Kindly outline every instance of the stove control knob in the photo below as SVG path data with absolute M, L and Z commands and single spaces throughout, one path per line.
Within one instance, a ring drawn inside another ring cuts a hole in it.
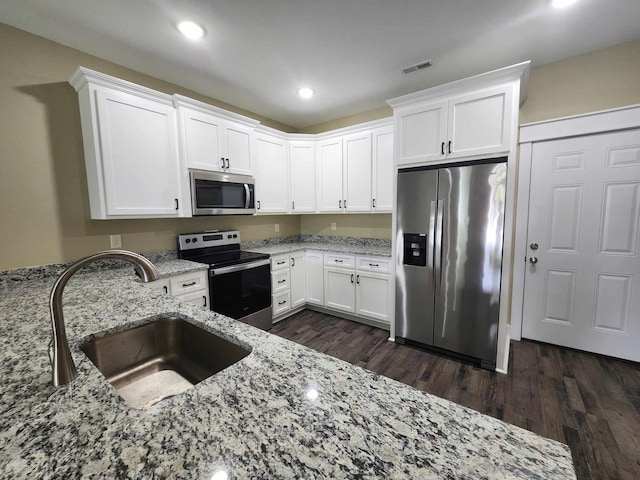
M 232 238 L 232 236 L 233 235 L 229 234 L 227 236 L 228 239 Z
M 237 238 L 237 236 L 239 235 L 235 234 L 234 233 L 233 238 Z
M 191 240 L 187 238 L 185 241 L 186 243 L 190 243 L 191 241 Z
M 193 239 L 192 237 L 192 242 L 195 242 L 193 243 L 197 242 L 197 238 L 195 236 Z

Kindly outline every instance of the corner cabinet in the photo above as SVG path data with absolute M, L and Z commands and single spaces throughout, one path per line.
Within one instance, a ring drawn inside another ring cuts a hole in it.
M 183 194 L 186 183 L 181 173 L 178 151 L 176 114 L 170 96 L 80 67 L 69 82 L 78 91 L 91 214 L 92 219 L 153 218 L 190 216 L 190 210 L 184 208 L 185 202 Z
M 316 209 L 316 171 L 315 148 L 315 141 L 305 140 L 289 140 L 289 169 L 290 173 L 291 213 L 315 213 Z
M 517 99 L 521 92 L 520 77 L 526 77 L 529 63 L 525 63 L 434 88 L 406 95 L 387 101 L 394 109 L 396 143 L 395 162 L 397 166 L 414 166 L 431 163 L 445 163 L 460 159 L 471 160 L 509 153 L 512 149 L 518 111 Z
M 253 132 L 259 122 L 180 95 L 174 94 L 173 102 L 178 112 L 180 141 L 180 152 L 184 165 L 189 168 L 249 175 L 253 175 L 252 160 L 254 155 Z
M 256 214 L 288 213 L 289 209 L 288 196 L 289 174 L 287 152 L 287 141 L 280 136 L 261 132 L 256 135 L 256 152 L 254 166 L 254 172 L 256 180 Z

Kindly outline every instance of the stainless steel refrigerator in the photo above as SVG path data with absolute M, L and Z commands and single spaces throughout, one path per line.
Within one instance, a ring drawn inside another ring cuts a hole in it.
M 479 362 L 483 368 L 495 369 L 499 312 L 506 180 L 506 158 L 483 162 L 438 168 L 399 169 L 397 181 L 396 280 L 396 294 L 395 333 L 397 342 L 426 347 Z

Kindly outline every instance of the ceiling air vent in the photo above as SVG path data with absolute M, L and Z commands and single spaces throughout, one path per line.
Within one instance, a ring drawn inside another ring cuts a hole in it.
M 434 60 L 427 60 L 407 67 L 402 69 L 402 73 L 407 74 L 419 71 L 427 68 L 432 66 L 434 62 L 432 61 Z

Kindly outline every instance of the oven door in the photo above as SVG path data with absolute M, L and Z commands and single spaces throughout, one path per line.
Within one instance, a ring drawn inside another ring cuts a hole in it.
M 254 178 L 250 176 L 194 170 L 190 170 L 190 175 L 193 215 L 255 214 Z
M 210 306 L 211 310 L 235 319 L 244 320 L 260 312 L 263 316 L 266 309 L 270 322 L 271 316 L 271 288 L 270 259 L 263 259 L 253 262 L 219 268 L 211 268 L 209 272 Z M 246 323 L 255 324 L 251 320 Z

